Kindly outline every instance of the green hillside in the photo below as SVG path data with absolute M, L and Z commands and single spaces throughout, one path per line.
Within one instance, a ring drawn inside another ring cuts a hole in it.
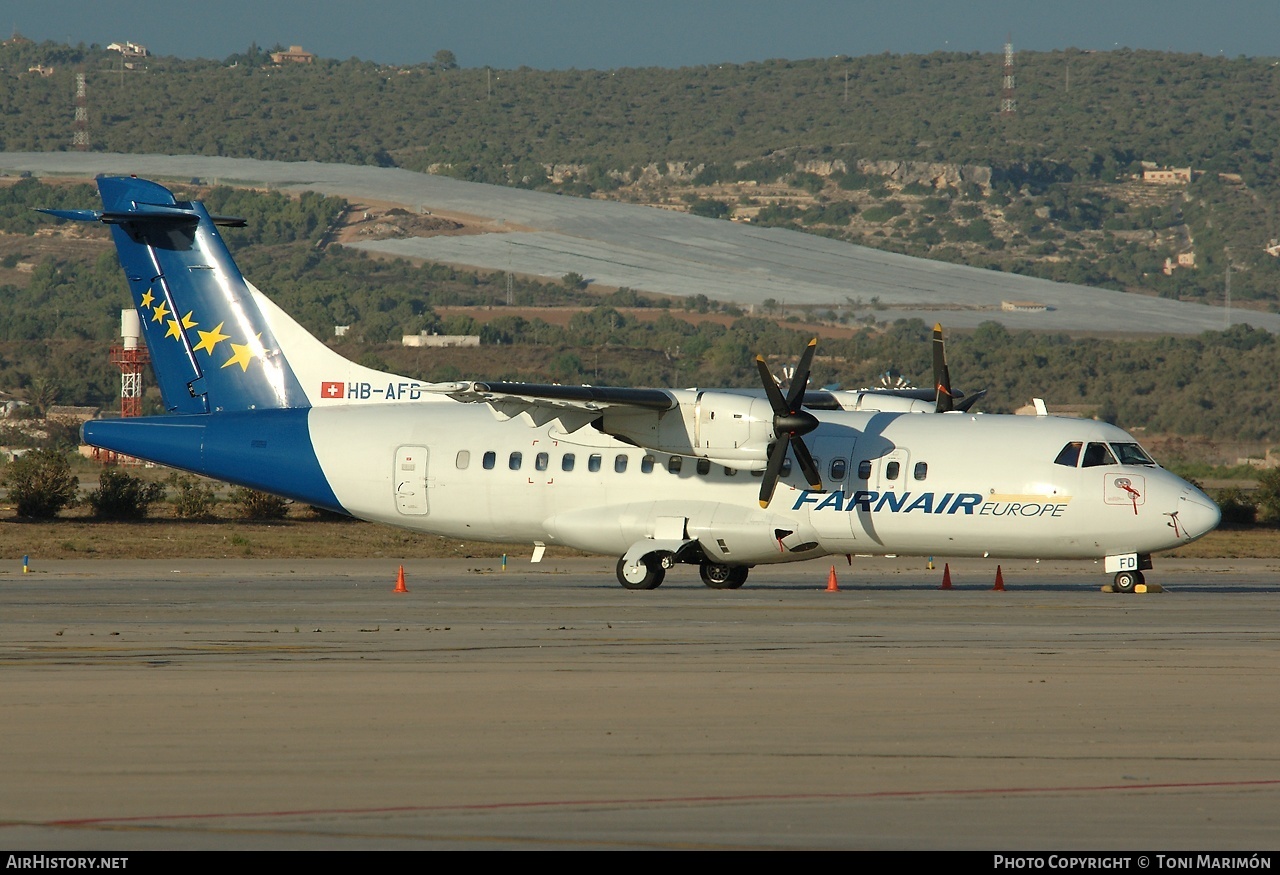
M 0 47 L 0 149 L 65 150 L 72 139 L 76 69 L 86 71 L 90 148 L 390 165 L 487 182 L 685 206 L 705 214 L 782 224 L 911 254 L 1120 289 L 1212 302 L 1223 298 L 1229 252 L 1235 305 L 1275 307 L 1280 301 L 1280 259 L 1265 250 L 1280 234 L 1274 205 L 1280 192 L 1275 162 L 1280 137 L 1279 69 L 1269 60 L 1130 51 L 1021 53 L 1016 56 L 1017 114 L 999 114 L 1003 57 L 996 54 L 887 55 L 667 69 L 568 71 L 461 69 L 438 64 L 391 68 L 356 59 L 276 66 L 257 48 L 221 61 L 150 58 L 131 62 L 99 48 L 22 43 Z M 1139 182 L 1144 167 L 1191 168 L 1192 182 L 1167 187 Z M 49 77 L 27 71 L 36 63 L 54 69 Z M 1178 269 L 1179 255 L 1195 262 Z

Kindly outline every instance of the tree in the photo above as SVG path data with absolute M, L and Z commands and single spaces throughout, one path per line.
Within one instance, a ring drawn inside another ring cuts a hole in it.
M 0 483 L 7 488 L 10 501 L 14 502 L 18 516 L 43 519 L 53 518 L 63 509 L 77 504 L 78 480 L 70 471 L 68 456 L 63 452 L 51 449 L 39 449 L 27 453 L 7 465 L 0 476 Z
M 436 52 L 433 57 L 433 63 L 437 66 L 444 69 L 456 69 L 458 66 L 455 54 L 451 50 L 441 49 Z
M 44 418 L 47 414 L 50 407 L 57 403 L 60 392 L 59 387 L 52 381 L 44 377 L 38 377 L 33 380 L 28 393 L 28 403 L 33 407 L 40 418 Z

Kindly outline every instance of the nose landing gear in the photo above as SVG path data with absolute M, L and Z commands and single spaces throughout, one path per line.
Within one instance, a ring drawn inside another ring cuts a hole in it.
M 1137 586 L 1145 583 L 1144 575 L 1139 571 L 1121 571 L 1115 575 L 1113 585 L 1114 591 L 1121 593 L 1130 593 L 1134 592 Z

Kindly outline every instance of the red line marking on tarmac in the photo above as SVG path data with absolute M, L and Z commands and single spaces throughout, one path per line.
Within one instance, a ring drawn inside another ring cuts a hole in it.
M 344 814 L 386 814 L 443 811 L 457 812 L 595 806 L 713 803 L 741 803 L 775 801 L 836 800 L 1029 794 L 1202 789 L 1280 786 L 1280 779 L 1261 780 L 1038 787 L 1017 787 L 884 791 L 843 793 L 754 794 L 733 796 L 701 796 L 562 800 L 364 808 L 333 808 L 248 812 L 230 812 L 58 820 L 45 822 L 45 826 L 69 826 L 246 818 L 271 818 Z

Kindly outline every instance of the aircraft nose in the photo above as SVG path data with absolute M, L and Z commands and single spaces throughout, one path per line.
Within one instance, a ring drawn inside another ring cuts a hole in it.
M 1176 518 L 1182 529 L 1182 535 L 1188 540 L 1193 540 L 1202 536 L 1217 527 L 1221 520 L 1221 512 L 1217 505 L 1206 495 L 1198 490 L 1185 490 L 1179 499 Z

